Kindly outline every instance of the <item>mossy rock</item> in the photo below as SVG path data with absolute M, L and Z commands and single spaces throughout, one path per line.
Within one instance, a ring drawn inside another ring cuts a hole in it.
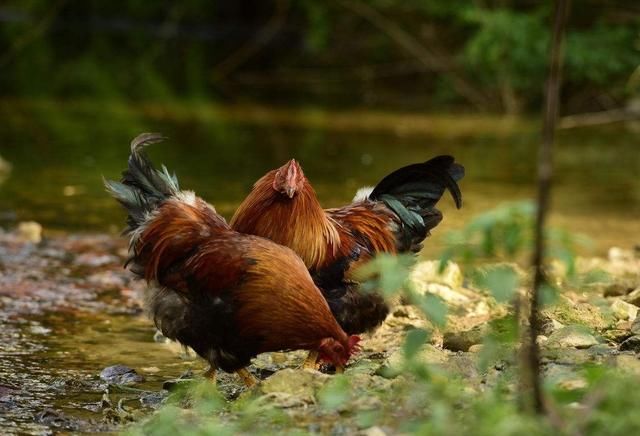
M 601 310 L 596 306 L 592 304 L 584 302 L 573 303 L 567 299 L 563 299 L 560 303 L 543 311 L 544 314 L 550 318 L 556 320 L 562 324 L 567 325 L 581 325 L 598 331 L 607 328 L 614 320 L 605 318 Z

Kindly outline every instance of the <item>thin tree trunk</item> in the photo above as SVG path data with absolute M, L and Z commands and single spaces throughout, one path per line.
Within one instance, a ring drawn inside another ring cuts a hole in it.
M 540 415 L 546 412 L 543 398 L 539 351 L 537 340 L 540 326 L 539 315 L 541 289 L 547 282 L 544 271 L 544 235 L 545 223 L 549 207 L 550 194 L 553 170 L 552 165 L 552 156 L 558 112 L 562 65 L 562 41 L 571 0 L 557 0 L 555 13 L 553 33 L 550 50 L 550 65 L 546 87 L 545 108 L 541 144 L 539 149 L 538 166 L 538 181 L 537 214 L 535 226 L 535 245 L 532 263 L 535 270 L 529 318 L 529 340 L 525 348 L 528 352 L 526 358 L 527 367 L 524 376 L 528 378 L 525 382 L 530 390 L 533 410 Z

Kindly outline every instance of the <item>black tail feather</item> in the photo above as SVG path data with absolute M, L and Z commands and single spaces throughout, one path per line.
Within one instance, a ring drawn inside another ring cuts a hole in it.
M 462 195 L 457 182 L 464 177 L 464 167 L 454 162 L 454 157 L 442 154 L 423 163 L 409 165 L 401 168 L 384 177 L 373 190 L 369 197 L 374 200 L 378 199 L 382 195 L 389 195 L 401 197 L 405 196 L 409 199 L 414 199 L 422 203 L 428 203 L 432 201 L 432 206 L 441 198 L 445 189 L 449 190 L 453 197 L 457 208 L 462 208 Z
M 421 242 L 428 234 L 429 230 L 438 225 L 442 218 L 441 212 L 435 207 L 446 189 L 450 192 L 458 209 L 462 207 L 462 194 L 457 182 L 464 177 L 464 167 L 456 163 L 452 156 L 441 155 L 423 163 L 406 166 L 395 171 L 383 178 L 369 195 L 369 199 L 384 202 L 388 208 L 394 211 L 408 231 L 401 235 L 402 246 L 408 249 L 412 247 L 419 247 Z
M 128 168 L 123 172 L 121 182 L 103 180 L 107 191 L 123 205 L 129 213 L 127 221 L 128 227 L 127 231 L 132 231 L 142 224 L 148 215 L 169 197 L 179 192 L 179 186 L 176 176 L 169 173 L 166 167 L 162 165 L 162 170 L 157 170 L 143 151 L 144 147 L 161 141 L 166 138 L 157 133 L 144 133 L 135 137 L 131 143 L 131 152 L 128 162 Z

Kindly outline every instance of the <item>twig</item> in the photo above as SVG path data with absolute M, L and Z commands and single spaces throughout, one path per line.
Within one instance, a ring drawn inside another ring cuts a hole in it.
M 352 12 L 368 21 L 374 26 L 386 34 L 397 44 L 423 64 L 428 70 L 437 72 L 448 71 L 448 77 L 458 93 L 479 109 L 486 109 L 491 106 L 488 98 L 472 86 L 457 73 L 451 70 L 451 66 L 444 59 L 432 52 L 415 38 L 403 29 L 396 23 L 385 17 L 375 9 L 362 1 L 354 0 L 338 0 L 341 5 Z
M 51 6 L 37 23 L 29 28 L 26 32 L 14 41 L 7 51 L 0 56 L 0 68 L 6 67 L 18 53 L 38 38 L 49 29 L 51 22 L 56 18 L 59 11 L 65 4 L 68 0 L 59 0 Z
M 237 50 L 231 54 L 214 67 L 213 72 L 214 78 L 218 80 L 225 78 L 248 60 L 272 40 L 282 27 L 286 19 L 289 4 L 289 0 L 278 0 L 275 6 L 275 10 L 272 16 L 258 33 L 244 44 Z
M 556 7 L 550 57 L 550 64 L 546 88 L 544 121 L 542 131 L 542 139 L 539 150 L 538 165 L 538 182 L 537 213 L 535 227 L 535 245 L 532 263 L 535 270 L 529 317 L 529 341 L 525 348 L 528 352 L 526 362 L 528 367 L 525 375 L 528 379 L 527 387 L 531 389 L 533 410 L 539 414 L 545 414 L 545 408 L 541 383 L 539 347 L 536 340 L 538 335 L 540 325 L 539 318 L 540 296 L 542 287 L 547 283 L 544 271 L 544 234 L 545 222 L 549 207 L 549 203 L 553 170 L 552 165 L 552 155 L 558 112 L 562 65 L 562 41 L 569 9 L 570 0 L 557 0 Z
M 601 125 L 619 122 L 636 120 L 640 119 L 640 111 L 636 110 L 622 109 L 613 109 L 611 110 L 567 116 L 561 118 L 558 127 L 560 129 L 570 129 L 578 127 L 583 127 Z

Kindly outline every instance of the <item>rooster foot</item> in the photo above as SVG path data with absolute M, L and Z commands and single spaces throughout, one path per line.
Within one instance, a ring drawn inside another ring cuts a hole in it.
M 210 366 L 210 368 L 204 373 L 204 377 L 208 380 L 215 385 L 216 383 L 216 368 L 212 366 Z
M 257 384 L 257 380 L 246 368 L 242 368 L 236 372 L 241 379 L 245 385 L 246 387 L 250 388 L 256 385 Z
M 310 351 L 307 357 L 303 363 L 302 368 L 305 369 L 317 370 L 319 369 L 318 360 L 319 352 L 314 350 L 315 351 Z

